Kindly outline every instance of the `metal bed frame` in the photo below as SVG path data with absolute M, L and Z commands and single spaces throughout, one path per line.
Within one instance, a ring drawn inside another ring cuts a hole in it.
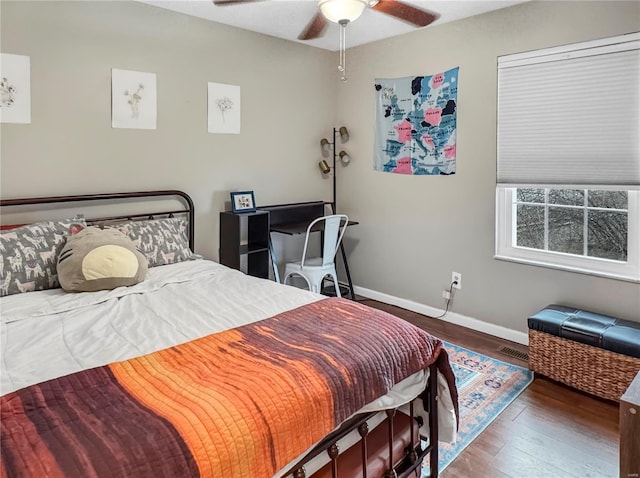
M 322 453 L 327 453 L 330 460 L 331 478 L 340 478 L 339 457 L 340 451 L 337 442 L 352 431 L 357 430 L 361 438 L 360 442 L 362 473 L 362 478 L 406 478 L 420 468 L 425 456 L 429 453 L 430 478 L 435 478 L 439 477 L 438 462 L 437 370 L 435 363 L 429 367 L 430 373 L 426 390 L 415 400 L 423 400 L 424 408 L 428 414 L 429 432 L 429 443 L 423 447 L 421 440 L 415 441 L 414 437 L 416 428 L 422 426 L 422 418 L 414 416 L 414 401 L 409 404 L 410 434 L 410 444 L 405 450 L 403 458 L 399 460 L 393 460 L 393 443 L 395 439 L 393 416 L 397 413 L 403 413 L 394 408 L 386 410 L 388 457 L 387 470 L 383 477 L 374 477 L 369 474 L 367 468 L 368 454 L 367 439 L 370 432 L 367 421 L 379 412 L 375 411 L 359 415 L 346 422 L 337 430 L 325 438 L 298 463 L 284 475 L 292 474 L 293 478 L 313 478 L 313 474 L 308 477 L 304 467 L 309 461 Z
M 405 451 L 404 457 L 400 460 L 393 460 L 393 444 L 396 434 L 392 418 L 398 409 L 387 410 L 387 438 L 389 457 L 385 477 L 374 477 L 367 472 L 368 449 L 367 440 L 370 432 L 367 421 L 378 412 L 365 413 L 354 417 L 324 439 L 302 459 L 287 472 L 286 477 L 290 474 L 295 478 L 314 478 L 306 475 L 305 466 L 309 461 L 323 453 L 329 455 L 332 478 L 340 478 L 338 441 L 352 431 L 357 430 L 360 436 L 362 478 L 405 478 L 419 469 L 425 456 L 430 454 L 430 478 L 438 478 L 438 432 L 437 399 L 437 367 L 434 362 L 430 367 L 428 384 L 425 390 L 416 400 L 423 400 L 424 409 L 428 412 L 429 434 L 428 446 L 423 446 L 420 439 L 416 441 L 414 437 L 415 428 L 422 425 L 420 417 L 414 417 L 414 405 L 410 403 L 410 444 Z M 186 214 L 188 218 L 188 232 L 190 249 L 194 249 L 194 203 L 189 195 L 179 190 L 161 190 L 155 191 L 131 192 L 7 199 L 0 200 L 0 208 L 45 204 L 86 203 L 95 204 L 102 201 L 106 204 L 119 200 L 126 199 L 133 202 L 137 199 L 171 197 L 184 203 L 184 208 L 178 209 L 92 218 L 86 218 L 87 223 L 94 225 L 110 221 L 151 219 L 161 217 L 172 217 L 177 214 Z

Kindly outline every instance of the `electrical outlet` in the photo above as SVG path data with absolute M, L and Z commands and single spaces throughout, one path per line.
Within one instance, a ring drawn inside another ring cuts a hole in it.
M 451 281 L 452 283 L 456 282 L 458 283 L 453 284 L 453 288 L 458 289 L 462 289 L 462 274 L 457 272 L 452 272 L 452 277 Z
M 447 290 L 443 290 L 442 295 L 443 299 L 448 300 L 450 300 L 451 296 L 451 293 Z

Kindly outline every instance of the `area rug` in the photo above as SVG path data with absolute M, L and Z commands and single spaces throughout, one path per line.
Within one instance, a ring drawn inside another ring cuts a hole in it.
M 511 402 L 533 381 L 533 372 L 527 369 L 497 360 L 450 343 L 444 342 L 455 375 L 459 396 L 460 421 L 457 441 L 455 444 L 439 443 L 439 471 L 442 472 Z M 427 478 L 429 474 L 428 456 L 425 458 L 422 471 L 422 477 Z

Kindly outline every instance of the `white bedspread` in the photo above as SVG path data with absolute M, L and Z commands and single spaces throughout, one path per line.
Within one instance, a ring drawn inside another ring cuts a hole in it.
M 0 375 L 0 395 L 37 383 L 83 370 L 133 358 L 217 332 L 265 319 L 282 312 L 322 299 L 322 295 L 256 278 L 207 260 L 197 260 L 152 268 L 146 280 L 134 286 L 105 291 L 82 293 L 67 293 L 59 289 L 13 295 L 0 299 L 0 338 L 1 352 Z M 362 411 L 374 411 L 398 406 L 415 398 L 425 387 L 428 374 L 420 371 L 394 387 L 389 394 L 367 405 Z M 445 380 L 439 376 L 439 431 L 441 441 L 452 441 L 455 436 L 455 416 Z
M 36 383 L 82 370 L 136 357 L 217 332 L 267 318 L 284 311 L 321 299 L 321 295 L 249 276 L 211 261 L 199 260 L 151 268 L 147 280 L 131 287 L 121 287 L 114 290 L 84 293 L 68 293 L 58 289 L 7 296 L 0 300 L 2 322 L 0 332 L 2 361 L 0 371 L 0 393 L 4 394 Z

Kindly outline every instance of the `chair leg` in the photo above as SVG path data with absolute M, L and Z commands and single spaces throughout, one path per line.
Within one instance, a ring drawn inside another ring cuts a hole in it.
M 307 277 L 301 274 L 300 277 L 302 277 L 305 281 L 307 284 L 308 289 L 311 291 L 313 291 L 311 282 L 309 280 Z
M 341 293 L 338 281 L 337 276 L 336 274 L 331 274 L 332 279 L 334 283 L 334 290 L 336 294 L 336 297 L 341 297 Z

